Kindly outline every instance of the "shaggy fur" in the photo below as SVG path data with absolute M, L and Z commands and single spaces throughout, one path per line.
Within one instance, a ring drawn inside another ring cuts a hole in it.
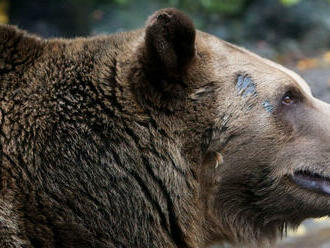
M 306 218 L 330 214 L 330 199 L 328 195 L 303 189 L 290 179 L 296 170 L 308 170 L 324 176 L 330 176 L 330 127 L 330 106 L 312 97 L 306 83 L 294 73 L 278 65 L 200 31 L 196 31 L 190 19 L 176 9 L 165 9 L 157 12 L 148 19 L 145 29 L 112 35 L 88 38 L 43 40 L 9 25 L 0 25 L 0 247 L 117 247 L 198 248 L 221 242 L 246 243 L 256 246 L 267 245 L 285 230 L 287 225 L 297 225 Z M 281 99 L 288 91 L 295 92 L 291 106 L 282 105 Z

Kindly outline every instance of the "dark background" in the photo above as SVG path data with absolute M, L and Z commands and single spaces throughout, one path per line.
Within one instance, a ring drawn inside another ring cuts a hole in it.
M 284 53 L 296 59 L 316 54 L 314 53 L 330 48 L 330 0 L 157 0 L 151 1 L 141 0 L 5 0 L 0 0 L 0 11 L 6 16 L 5 21 L 45 37 L 53 37 L 57 36 L 68 37 L 82 36 L 123 31 L 138 28 L 143 26 L 147 16 L 151 15 L 155 10 L 165 7 L 176 7 L 188 13 L 193 19 L 197 28 L 216 35 L 226 40 L 249 48 L 269 57 L 277 59 Z

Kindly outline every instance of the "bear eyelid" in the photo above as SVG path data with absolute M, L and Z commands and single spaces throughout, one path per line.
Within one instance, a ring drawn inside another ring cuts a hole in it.
M 281 105 L 288 106 L 292 106 L 290 105 L 296 104 L 303 101 L 303 94 L 296 88 L 289 88 L 283 96 L 282 95 L 281 101 Z
M 294 104 L 296 102 L 295 99 L 296 101 L 295 97 L 291 91 L 287 91 L 284 95 L 281 100 L 282 105 L 284 105 L 288 106 Z

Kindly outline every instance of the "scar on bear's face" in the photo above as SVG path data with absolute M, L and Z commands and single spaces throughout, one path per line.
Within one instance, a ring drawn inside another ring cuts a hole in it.
M 262 104 L 264 108 L 268 113 L 272 113 L 274 108 L 274 106 L 267 100 L 265 100 Z
M 244 97 L 251 96 L 255 96 L 257 95 L 256 86 L 253 80 L 249 76 L 245 75 L 238 75 L 236 83 L 236 88 L 239 94 Z
M 256 86 L 253 80 L 248 75 L 242 76 L 244 75 L 238 75 L 236 84 L 236 88 L 238 92 L 241 96 L 246 97 L 250 95 L 253 96 L 257 96 Z M 272 113 L 274 108 L 274 107 L 268 100 L 264 100 L 262 104 L 264 109 L 269 113 Z

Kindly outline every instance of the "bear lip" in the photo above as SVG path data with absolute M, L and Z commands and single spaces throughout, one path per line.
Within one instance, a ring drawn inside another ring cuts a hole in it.
M 304 188 L 306 188 L 317 192 L 326 193 L 324 194 L 330 195 L 330 178 L 322 176 L 322 175 L 308 171 L 296 171 L 292 177 L 293 181 L 298 185 Z

